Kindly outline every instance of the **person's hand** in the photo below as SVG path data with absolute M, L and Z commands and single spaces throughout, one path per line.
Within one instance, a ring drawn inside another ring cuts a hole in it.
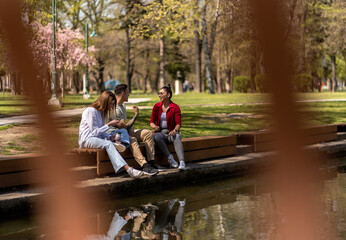
M 110 140 L 115 141 L 116 137 L 116 133 L 114 134 L 110 137 Z
M 169 131 L 169 135 L 174 136 L 175 136 L 177 131 L 175 129 L 170 132 Z
M 155 132 L 156 132 L 160 131 L 160 127 L 159 126 L 155 126 L 154 128 Z
M 135 115 L 138 115 L 139 113 L 139 108 L 136 106 L 134 106 L 132 107 Z
M 111 126 L 116 126 L 119 122 L 119 120 L 112 120 L 106 125 Z
M 110 140 L 115 141 L 119 141 L 121 137 L 121 133 L 117 132 L 113 134 L 110 138 Z

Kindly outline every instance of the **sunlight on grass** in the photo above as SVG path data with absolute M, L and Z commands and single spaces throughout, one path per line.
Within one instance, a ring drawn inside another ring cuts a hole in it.
M 6 149 L 9 149 L 19 151 L 24 151 L 24 147 L 21 146 L 14 142 L 9 142 L 7 146 L 3 147 Z
M 222 104 L 256 103 L 268 103 L 270 100 L 270 94 L 260 93 L 237 93 L 227 94 L 225 93 L 212 95 L 207 93 L 188 92 L 183 94 L 177 95 L 173 94 L 172 101 L 176 103 L 180 106 L 199 105 Z M 0 95 L 0 116 L 26 114 L 31 112 L 29 100 L 22 96 L 13 96 L 6 92 L 4 95 Z M 65 109 L 82 108 L 87 106 L 97 99 L 98 94 L 94 94 L 91 99 L 84 100 L 82 94 L 71 94 L 61 99 L 64 105 L 61 109 Z M 323 92 L 321 93 L 316 92 L 312 93 L 296 93 L 294 97 L 298 100 L 329 99 L 346 99 L 346 92 L 337 92 L 333 93 L 329 92 Z M 130 95 L 130 98 L 148 98 L 151 100 L 135 104 L 139 106 L 152 106 L 159 101 L 157 94 L 143 94 L 138 92 L 138 91 Z M 57 107 L 55 110 L 59 110 Z M 48 103 L 48 96 L 47 101 Z
M 15 124 L 7 124 L 9 125 L 0 126 L 0 132 L 2 130 L 6 130 L 13 127 L 18 126 Z
M 34 135 L 30 134 L 28 134 L 24 135 L 25 136 L 19 138 L 22 142 L 29 143 L 33 142 L 38 140 L 38 137 Z

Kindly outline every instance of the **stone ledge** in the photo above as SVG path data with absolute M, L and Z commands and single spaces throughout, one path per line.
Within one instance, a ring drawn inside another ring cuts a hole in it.
M 175 169 L 171 169 L 160 173 L 156 176 L 152 177 L 145 176 L 138 179 L 133 179 L 124 174 L 114 176 L 105 178 L 98 178 L 91 180 L 83 181 L 78 183 L 77 187 L 87 191 L 101 193 L 102 195 L 115 194 L 119 197 L 128 196 L 142 193 L 155 192 L 169 188 L 187 185 L 191 182 L 203 182 L 224 176 L 236 176 L 248 172 L 253 169 L 259 170 L 270 167 L 270 157 L 274 156 L 275 152 L 265 152 L 261 153 L 251 153 L 243 155 L 238 155 L 230 157 L 212 159 L 207 161 L 193 162 L 187 164 L 188 170 L 181 172 Z M 32 190 L 14 191 L 0 194 L 0 216 L 6 217 L 12 215 L 24 214 L 31 211 L 37 200 L 46 194 L 48 189 L 41 189 L 37 188 Z M 305 148 L 314 152 L 323 153 L 329 156 L 340 156 L 346 154 L 346 140 L 315 144 Z

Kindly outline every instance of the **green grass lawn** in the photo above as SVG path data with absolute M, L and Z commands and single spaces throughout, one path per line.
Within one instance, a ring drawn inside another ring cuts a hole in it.
M 251 94 L 238 93 L 226 94 L 227 93 L 211 95 L 207 93 L 200 93 L 191 92 L 178 95 L 174 95 L 172 100 L 180 106 L 196 105 L 217 104 L 242 103 L 269 102 L 269 94 L 263 94 L 259 93 Z M 9 92 L 4 94 L 0 94 L 0 117 L 14 115 L 27 114 L 32 112 L 31 103 L 23 96 L 12 96 Z M 69 95 L 65 98 L 61 99 L 64 105 L 61 109 L 69 109 L 85 107 L 95 101 L 98 95 L 92 95 L 92 99 L 84 100 L 81 94 L 77 95 Z M 301 100 L 322 99 L 346 99 L 346 92 L 338 92 L 334 93 L 328 92 L 319 93 L 299 93 L 295 95 L 297 99 Z M 138 106 L 152 106 L 159 101 L 157 94 L 143 94 L 136 92 L 129 97 L 134 98 L 149 98 L 150 100 L 146 102 L 137 103 Z M 47 101 L 48 103 L 48 96 Z
M 247 131 L 266 129 L 270 128 L 271 119 L 270 112 L 271 108 L 270 105 L 245 105 L 241 106 L 221 106 L 207 107 L 195 106 L 193 107 L 181 106 L 182 118 L 182 124 L 181 133 L 184 138 L 200 136 L 217 135 L 227 135 Z M 307 125 L 318 125 L 338 123 L 346 123 L 346 103 L 342 102 L 322 102 L 320 103 L 304 103 L 300 104 L 300 112 L 303 123 Z M 134 127 L 139 129 L 143 128 L 150 129 L 149 124 L 151 113 L 151 109 L 142 109 Z M 66 127 L 78 129 L 81 116 L 76 116 L 65 120 L 63 126 Z M 78 147 L 78 135 L 76 130 L 76 134 L 71 134 L 65 135 L 70 146 Z M 248 114 L 258 116 L 258 118 L 232 118 L 231 114 L 237 113 Z M 133 112 L 128 109 L 128 119 L 133 118 Z
M 270 114 L 271 106 L 267 104 L 259 105 L 216 106 L 201 106 L 198 104 L 234 103 L 263 102 L 267 95 L 261 94 L 234 94 L 228 95 L 224 94 L 216 95 L 190 93 L 173 97 L 173 100 L 180 105 L 182 114 L 182 127 L 181 132 L 184 138 L 199 136 L 218 135 L 227 135 L 240 132 L 264 129 L 270 128 L 271 118 Z M 346 122 L 346 102 L 315 102 L 311 103 L 299 103 L 301 116 L 304 123 L 308 125 L 319 125 Z M 66 143 L 72 148 L 78 147 L 78 131 L 81 115 L 60 119 L 60 128 L 69 131 L 65 131 Z M 9 143 L 3 150 L 3 154 L 11 154 L 13 149 L 19 150 L 29 142 L 33 142 L 37 140 L 35 136 L 25 133 L 23 133 L 18 142 Z M 151 109 L 140 109 L 140 115 L 135 125 L 135 128 L 145 128 L 150 129 L 149 124 L 151 113 Z M 66 99 L 72 105 L 84 106 L 89 104 L 93 100 L 80 100 L 80 96 L 73 95 Z M 158 101 L 156 95 L 145 96 L 136 94 L 135 97 L 150 97 L 152 102 L 151 106 Z M 245 114 L 257 116 L 259 118 L 233 118 L 238 114 Z M 6 131 L 10 128 L 17 128 L 16 124 L 11 126 L 0 128 L 0 133 Z M 303 95 L 305 99 L 317 99 L 315 94 Z M 320 98 L 334 99 L 331 94 L 322 94 Z M 132 118 L 133 114 L 132 110 L 128 110 L 128 119 Z M 346 97 L 346 94 L 336 94 L 337 98 L 341 98 Z

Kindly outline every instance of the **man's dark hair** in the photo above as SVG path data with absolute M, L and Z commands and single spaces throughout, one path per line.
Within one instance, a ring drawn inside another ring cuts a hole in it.
M 126 84 L 120 84 L 116 86 L 114 90 L 115 95 L 119 95 L 124 92 L 125 92 L 128 87 Z

